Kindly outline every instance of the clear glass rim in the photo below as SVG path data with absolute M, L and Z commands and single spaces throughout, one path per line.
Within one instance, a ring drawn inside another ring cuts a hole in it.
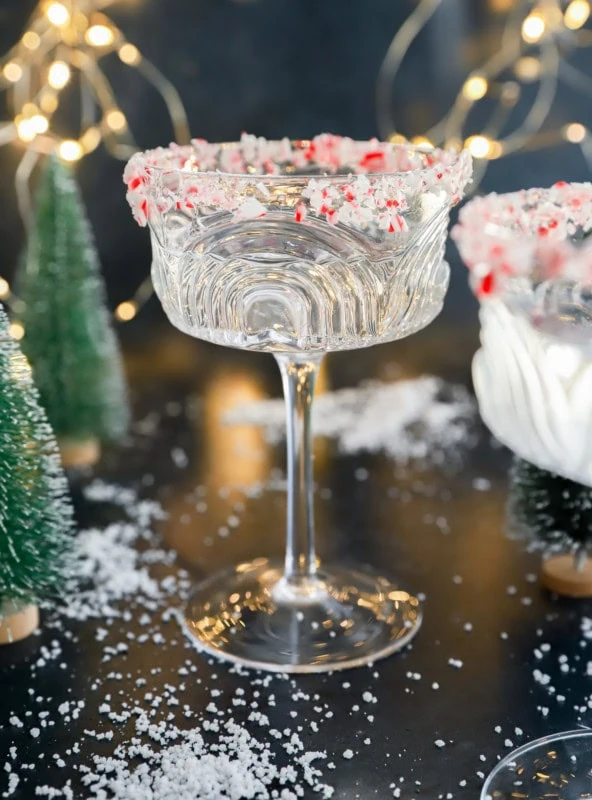
M 163 164 L 151 163 L 149 169 L 164 173 L 186 175 L 197 177 L 240 180 L 247 182 L 259 181 L 270 182 L 292 182 L 296 183 L 307 182 L 312 178 L 341 183 L 350 175 L 364 175 L 369 181 L 430 173 L 438 168 L 438 162 L 432 165 L 426 164 L 420 167 L 410 169 L 385 172 L 371 172 L 357 173 L 353 171 L 336 174 L 329 172 L 291 174 L 287 173 L 235 173 L 218 170 L 203 170 L 191 171 Z M 377 144 L 384 145 L 393 150 L 401 150 L 427 156 L 431 153 L 454 154 L 455 158 L 445 165 L 449 169 L 461 168 L 464 159 L 468 158 L 468 150 L 452 148 L 442 149 L 409 143 L 379 141 Z M 186 149 L 189 155 L 194 148 L 192 143 L 184 145 L 171 144 L 167 147 L 147 149 L 136 154 L 141 156 L 173 154 Z M 289 140 L 291 146 L 303 149 L 311 145 L 312 139 Z M 225 148 L 240 147 L 240 141 L 209 142 L 210 144 Z M 354 140 L 354 144 L 368 144 L 371 140 Z M 270 144 L 279 144 L 282 139 L 268 139 Z
M 576 738 L 588 738 L 592 739 L 592 729 L 573 729 L 566 731 L 556 733 L 541 737 L 524 744 L 512 751 L 499 761 L 487 777 L 482 789 L 480 800 L 488 800 L 491 796 L 489 791 L 492 782 L 498 775 L 502 769 L 518 759 L 521 756 L 540 747 L 552 744 L 555 742 L 566 741 Z

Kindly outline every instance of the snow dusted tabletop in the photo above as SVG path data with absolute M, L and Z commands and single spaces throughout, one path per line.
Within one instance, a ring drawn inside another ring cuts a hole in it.
M 284 508 L 281 408 L 275 401 L 281 390 L 272 359 L 199 345 L 164 325 L 152 340 L 137 338 L 127 349 L 136 410 L 132 435 L 122 448 L 108 453 L 95 476 L 82 476 L 74 488 L 79 521 L 77 576 L 60 608 L 45 612 L 42 633 L 0 652 L 0 797 L 111 798 L 130 800 L 281 798 L 473 800 L 497 758 L 527 740 L 592 721 L 592 604 L 552 600 L 535 585 L 539 557 L 504 537 L 508 457 L 475 422 L 475 410 L 464 382 L 477 341 L 476 329 L 460 330 L 448 319 L 408 341 L 332 358 L 319 382 L 327 394 L 318 405 L 316 458 L 317 516 L 321 554 L 381 565 L 408 590 L 425 595 L 424 626 L 408 651 L 369 667 L 337 674 L 291 678 L 238 671 L 198 654 L 179 626 L 178 611 L 194 579 L 248 557 L 281 554 Z

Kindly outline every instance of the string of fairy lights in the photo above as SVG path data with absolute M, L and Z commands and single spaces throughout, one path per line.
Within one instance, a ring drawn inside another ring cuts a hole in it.
M 489 0 L 490 10 L 507 15 L 497 50 L 468 75 L 448 111 L 430 130 L 411 138 L 412 143 L 452 147 L 466 146 L 476 160 L 475 178 L 472 190 L 477 188 L 491 161 L 521 151 L 535 150 L 566 142 L 579 146 L 590 170 L 592 170 L 592 136 L 586 125 L 580 120 L 569 121 L 556 129 L 549 129 L 547 125 L 559 87 L 563 83 L 588 96 L 592 96 L 592 79 L 569 61 L 576 52 L 592 46 L 592 31 L 585 28 L 591 16 L 592 9 L 589 0 Z M 393 105 L 393 91 L 405 58 L 417 36 L 423 31 L 440 7 L 445 7 L 449 0 L 418 0 L 417 4 L 394 38 L 381 67 L 377 84 L 377 115 L 381 136 L 396 141 L 408 141 L 396 128 Z M 470 132 L 471 115 L 478 103 L 488 103 L 488 121 L 476 132 Z M 512 113 L 521 99 L 527 95 L 531 98 L 524 115 L 515 123 L 517 115 Z
M 0 61 L 0 91 L 6 91 L 6 105 L 11 118 L 0 122 L 0 146 L 12 144 L 21 148 L 22 155 L 14 176 L 18 206 L 26 228 L 31 223 L 32 209 L 29 182 L 34 168 L 43 156 L 55 152 L 66 162 L 74 163 L 92 153 L 102 144 L 113 157 L 124 160 L 138 149 L 124 111 L 120 108 L 116 93 L 103 68 L 103 59 L 114 56 L 122 66 L 136 70 L 161 96 L 171 121 L 176 142 L 187 143 L 190 139 L 188 121 L 181 98 L 172 83 L 126 37 L 104 10 L 114 0 L 41 0 L 30 17 L 21 38 Z M 149 277 L 130 299 L 119 304 L 115 311 L 116 320 L 123 322 L 133 319 L 153 292 Z M 77 129 L 74 135 L 65 137 L 57 133 L 65 112 L 71 114 L 74 107 L 79 108 Z M 0 298 L 17 310 L 19 303 L 6 279 L 0 276 Z M 18 323 L 14 323 L 13 332 L 17 337 L 23 333 Z M 76 91 L 80 97 L 73 103 Z
M 26 226 L 31 220 L 30 176 L 41 157 L 55 151 L 66 162 L 76 162 L 95 151 L 101 143 L 116 158 L 125 159 L 138 149 L 115 92 L 102 67 L 102 59 L 113 54 L 123 66 L 135 69 L 160 93 L 169 114 L 177 143 L 187 143 L 190 138 L 186 114 L 177 90 L 103 12 L 114 0 L 40 0 L 20 39 L 0 61 L 0 90 L 6 91 L 10 119 L 0 123 L 0 146 L 13 144 L 23 149 L 15 177 L 17 201 Z M 492 161 L 511 154 L 566 143 L 578 145 L 592 172 L 592 133 L 583 121 L 576 119 L 551 130 L 547 125 L 561 82 L 592 98 L 592 79 L 571 62 L 571 56 L 592 45 L 592 30 L 586 27 L 592 15 L 591 0 L 487 0 L 491 11 L 506 15 L 498 48 L 466 77 L 447 113 L 430 129 L 409 139 L 415 144 L 457 147 L 466 146 L 476 160 L 474 191 Z M 395 126 L 393 92 L 407 53 L 437 11 L 450 0 L 419 0 L 394 38 L 381 67 L 377 84 L 377 112 L 380 135 L 393 141 L 409 141 Z M 70 102 L 76 83 L 79 91 L 79 130 L 71 137 L 58 136 L 55 118 Z M 117 305 L 115 316 L 119 322 L 131 321 L 153 293 L 149 277 L 131 298 Z M 476 132 L 471 132 L 471 116 L 478 104 L 487 103 L 488 119 Z M 0 276 L 0 299 L 19 307 L 8 281 Z M 527 96 L 526 112 L 517 121 L 516 106 Z

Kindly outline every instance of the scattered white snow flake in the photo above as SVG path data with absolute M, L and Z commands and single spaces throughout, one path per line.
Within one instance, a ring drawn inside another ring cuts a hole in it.
M 189 463 L 189 459 L 186 452 L 180 447 L 176 447 L 171 450 L 171 457 L 175 466 L 181 469 L 185 468 Z
M 543 673 L 540 670 L 536 669 L 533 672 L 533 677 L 536 682 L 543 686 L 548 686 L 551 680 L 551 676 L 547 674 Z
M 448 665 L 454 668 L 458 669 L 462 668 L 463 664 L 463 660 L 453 658 L 449 658 L 448 663 Z
M 434 743 L 437 748 L 444 748 L 446 744 L 444 740 L 442 739 L 436 739 Z
M 14 795 L 16 791 L 20 781 L 19 777 L 16 772 L 11 772 L 8 776 L 8 783 L 6 791 L 2 795 L 3 798 L 8 798 Z
M 345 749 L 347 750 L 343 751 L 342 756 L 345 759 L 352 759 L 354 755 L 353 751 L 350 749 Z

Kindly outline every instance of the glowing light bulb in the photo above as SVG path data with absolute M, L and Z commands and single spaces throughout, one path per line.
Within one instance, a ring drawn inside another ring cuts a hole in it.
M 487 155 L 488 159 L 492 160 L 500 158 L 503 154 L 503 146 L 499 141 L 495 140 L 489 140 L 489 151 Z
M 538 42 L 543 36 L 546 29 L 546 25 L 544 17 L 538 12 L 534 11 L 526 17 L 526 18 L 523 22 L 521 31 L 523 40 L 528 43 L 531 44 Z
M 132 301 L 126 301 L 119 304 L 116 309 L 115 314 L 116 318 L 121 321 L 130 321 L 136 316 L 138 308 L 137 309 L 137 304 Z
M 9 327 L 9 332 L 10 336 L 17 340 L 21 340 L 24 337 L 25 331 L 24 327 L 19 322 L 12 322 Z
M 51 114 L 58 108 L 58 99 L 56 94 L 53 90 L 46 87 L 41 93 L 39 101 L 40 108 L 46 113 Z
M 488 158 L 491 150 L 491 141 L 488 137 L 481 135 L 476 135 L 468 138 L 465 142 L 465 146 L 469 151 L 473 157 L 480 159 Z
M 86 43 L 96 47 L 104 47 L 113 43 L 114 39 L 114 33 L 113 29 L 106 25 L 102 24 L 95 24 L 88 28 L 85 34 Z
M 22 76 L 23 72 L 22 68 L 18 63 L 13 61 L 9 61 L 4 67 L 2 72 L 5 79 L 9 81 L 14 83 L 19 81 Z
M 54 25 L 60 27 L 66 25 L 70 19 L 70 14 L 66 6 L 58 2 L 52 2 L 46 9 L 45 13 L 49 21 Z
M 465 82 L 462 89 L 462 93 L 465 98 L 474 101 L 480 100 L 486 95 L 488 88 L 488 81 L 482 75 L 475 75 L 468 78 Z
M 0 299 L 4 299 L 8 297 L 10 293 L 10 287 L 8 283 L 4 278 L 0 278 Z
M 31 118 L 21 117 L 17 117 L 16 122 L 16 128 L 18 137 L 24 142 L 30 142 L 34 140 L 37 134 L 36 128 Z
M 127 121 L 125 115 L 118 109 L 112 109 L 106 113 L 105 118 L 106 125 L 114 132 L 124 131 L 127 126 Z
M 141 59 L 141 55 L 137 47 L 128 43 L 124 43 L 119 49 L 118 53 L 120 60 L 129 65 L 137 65 Z
M 516 61 L 514 65 L 514 72 L 517 78 L 524 82 L 531 82 L 535 81 L 540 77 L 542 70 L 542 66 L 541 62 L 538 58 L 530 56 L 523 56 Z
M 70 67 L 64 61 L 55 61 L 50 67 L 48 74 L 48 82 L 51 87 L 55 89 L 61 89 L 69 82 L 71 75 Z
M 91 126 L 84 132 L 80 138 L 80 143 L 86 153 L 89 153 L 96 149 L 101 140 L 101 133 L 98 127 Z
M 426 137 L 422 135 L 417 135 L 412 138 L 411 141 L 413 145 L 420 147 L 432 148 L 434 146 L 432 142 Z
M 580 123 L 574 122 L 564 127 L 562 131 L 563 136 L 569 143 L 581 143 L 586 138 L 587 132 L 585 126 Z
M 452 137 L 447 139 L 445 143 L 445 149 L 451 149 L 459 151 L 463 148 L 463 144 L 462 140 L 456 137 Z
M 36 134 L 41 134 L 46 133 L 49 127 L 49 124 L 48 120 L 43 114 L 37 113 L 30 118 L 30 122 L 34 129 Z
M 83 149 L 81 144 L 75 140 L 65 140 L 60 143 L 58 150 L 59 156 L 66 161 L 71 162 L 79 160 L 83 154 Z
M 22 42 L 25 48 L 32 51 L 36 50 L 39 46 L 41 42 L 39 35 L 33 31 L 26 31 L 22 37 Z
M 591 12 L 591 8 L 588 0 L 573 0 L 569 4 L 564 15 L 564 25 L 571 30 L 577 30 L 583 26 L 587 21 Z

